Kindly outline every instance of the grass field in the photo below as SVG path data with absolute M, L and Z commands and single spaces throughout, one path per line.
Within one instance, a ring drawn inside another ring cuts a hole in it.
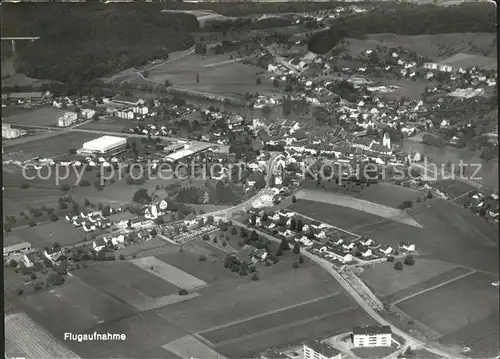
M 305 190 L 300 190 L 295 194 L 296 198 L 300 200 L 289 209 L 296 210 L 300 213 L 301 204 L 302 200 L 310 201 L 314 201 L 314 205 L 325 204 L 336 207 L 338 206 L 351 209 L 357 212 L 366 213 L 370 215 L 377 216 L 392 221 L 394 221 L 410 225 L 416 227 L 421 227 L 421 225 L 409 216 L 405 211 L 362 199 L 337 194 L 314 189 L 303 189 Z
M 67 132 L 45 139 L 36 140 L 29 142 L 9 147 L 8 152 L 19 152 L 14 156 L 10 156 L 12 160 L 17 160 L 21 161 L 30 159 L 35 157 L 50 158 L 67 154 L 70 148 L 78 149 L 82 147 L 83 143 L 97 138 L 102 136 L 96 134 L 81 132 Z
M 3 118 L 3 122 L 5 123 L 21 125 L 29 125 L 52 126 L 57 126 L 57 119 L 66 112 L 63 110 L 51 107 L 44 107 L 35 109 Z
M 169 62 L 150 71 L 148 79 L 158 83 L 162 83 L 167 79 L 176 87 L 217 94 L 241 94 L 249 92 L 252 93 L 272 90 L 272 82 L 267 74 L 256 76 L 265 70 L 252 65 L 245 65 L 231 60 L 228 54 L 220 55 L 211 55 L 204 58 L 200 55 L 196 54 L 192 54 L 176 61 Z M 256 83 L 258 76 L 262 82 L 259 86 Z M 199 82 L 195 81 L 199 73 Z
M 454 198 L 462 195 L 475 189 L 475 187 L 463 182 L 455 180 L 440 180 L 435 183 L 438 187 L 442 189 L 450 198 Z
M 442 273 L 445 273 L 456 268 L 452 264 L 426 259 L 417 258 L 415 266 L 409 267 L 405 267 L 403 271 L 395 271 L 392 263 L 386 262 L 378 263 L 360 273 L 360 278 L 367 283 L 372 290 L 380 297 L 387 297 L 432 278 Z
M 398 209 L 402 202 L 406 200 L 415 201 L 418 197 L 424 195 L 421 192 L 408 188 L 387 183 L 378 183 L 364 188 L 358 193 L 354 194 L 353 197 L 393 208 Z
M 36 248 L 42 249 L 46 246 L 52 246 L 55 241 L 62 245 L 73 244 L 78 242 L 85 237 L 84 232 L 78 229 L 69 223 L 62 219 L 58 221 L 56 222 L 50 222 L 33 227 L 28 227 L 17 229 L 10 233 L 6 233 L 4 236 L 4 244 L 14 244 L 20 238 L 31 243 Z

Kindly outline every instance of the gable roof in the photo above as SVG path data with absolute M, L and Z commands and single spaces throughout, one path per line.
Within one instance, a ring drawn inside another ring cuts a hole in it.
M 356 335 L 364 335 L 383 334 L 387 334 L 392 333 L 391 327 L 389 326 L 372 325 L 370 326 L 354 326 L 353 329 L 353 334 Z

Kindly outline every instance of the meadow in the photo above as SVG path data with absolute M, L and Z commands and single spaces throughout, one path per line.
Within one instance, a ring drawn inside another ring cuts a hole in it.
M 66 112 L 63 110 L 51 107 L 41 107 L 43 108 L 38 108 L 4 117 L 2 121 L 9 124 L 16 125 L 28 125 L 51 126 L 57 126 L 57 121 L 59 117 L 63 115 Z

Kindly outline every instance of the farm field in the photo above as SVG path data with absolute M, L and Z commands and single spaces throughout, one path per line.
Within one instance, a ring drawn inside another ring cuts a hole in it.
M 297 344 L 313 338 L 323 338 L 348 332 L 352 330 L 352 326 L 361 325 L 373 325 L 377 324 L 359 308 L 355 308 L 316 318 L 311 318 L 310 322 L 295 323 L 288 326 L 267 331 L 256 330 L 253 335 L 246 337 L 241 341 L 236 341 L 219 346 L 218 351 L 222 354 L 232 357 L 257 357 L 258 353 L 273 347 L 284 347 Z
M 93 121 L 79 126 L 80 129 L 93 130 L 113 132 L 127 132 L 131 128 L 133 128 L 139 124 L 139 121 L 128 120 L 124 121 L 123 119 L 109 117 L 105 118 L 100 118 L 99 121 Z
M 15 155 L 9 156 L 9 159 L 23 161 L 39 156 L 43 158 L 51 158 L 67 154 L 70 148 L 78 149 L 82 147 L 83 143 L 97 138 L 102 136 L 97 134 L 82 132 L 65 132 L 51 137 L 48 139 L 42 139 L 34 140 L 30 142 L 17 145 L 13 145 L 9 147 L 8 152 L 17 152 Z
M 57 126 L 57 119 L 66 112 L 63 110 L 51 107 L 43 107 L 16 114 L 11 115 L 3 118 L 3 123 L 8 123 L 14 125 L 28 125 L 51 126 Z
M 201 333 L 199 334 L 212 343 L 217 343 L 224 346 L 224 342 L 234 340 L 254 333 L 257 328 L 266 328 L 266 330 L 275 329 L 298 322 L 306 321 L 318 316 L 326 316 L 352 307 L 352 302 L 346 295 L 339 292 L 332 295 L 309 302 L 261 316 L 231 325 Z
M 438 332 L 442 337 L 438 340 L 450 345 L 464 346 L 464 342 L 468 343 L 472 351 L 488 356 L 498 355 L 498 320 L 493 323 L 493 319 L 498 318 L 498 290 L 490 284 L 496 278 L 482 273 L 475 273 L 397 304 L 399 308 L 411 317 Z
M 330 206 L 345 207 L 361 213 L 366 213 L 372 216 L 377 216 L 392 221 L 400 222 L 415 227 L 421 227 L 421 225 L 408 215 L 406 211 L 389 207 L 362 199 L 322 191 L 313 189 L 306 189 L 302 190 L 299 190 L 295 195 L 299 201 L 291 207 L 301 208 L 300 200 L 313 201 L 314 205 L 312 207 L 320 204 L 326 204 Z M 300 213 L 300 209 L 296 211 Z
M 24 313 L 17 313 L 5 316 L 5 353 L 6 357 L 48 358 L 77 358 L 76 354 L 67 348 L 58 340 L 34 322 L 29 316 Z
M 59 190 L 53 189 L 39 189 L 31 188 L 27 189 L 15 188 L 5 188 L 3 192 L 3 210 L 4 216 L 19 216 L 21 210 L 28 214 L 28 209 L 30 206 L 38 208 L 42 206 L 56 208 L 58 207 L 58 198 L 61 193 Z
M 394 294 L 423 282 L 443 273 L 450 271 L 457 267 L 452 264 L 446 263 L 434 260 L 426 259 L 421 259 L 417 257 L 415 266 L 409 267 L 405 267 L 403 271 L 395 271 L 392 263 L 386 262 L 378 263 L 365 270 L 359 275 L 362 280 L 366 282 L 371 289 L 379 296 L 384 297 L 390 296 Z
M 203 281 L 181 270 L 158 259 L 154 257 L 145 257 L 131 260 L 132 263 L 145 271 L 149 270 L 151 274 L 161 278 L 165 281 L 174 285 L 179 288 L 183 288 L 189 290 L 195 289 L 206 285 L 206 282 Z
M 423 196 L 425 194 L 416 190 L 408 188 L 387 183 L 378 183 L 362 189 L 359 193 L 353 194 L 353 197 L 393 208 L 398 209 L 402 202 L 406 200 L 415 201 L 419 196 Z

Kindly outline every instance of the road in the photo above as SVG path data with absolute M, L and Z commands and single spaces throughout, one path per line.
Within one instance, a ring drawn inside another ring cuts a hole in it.
M 397 328 L 384 318 L 369 305 L 365 301 L 344 279 L 332 266 L 330 262 L 314 255 L 307 251 L 301 251 L 302 254 L 318 264 L 336 279 L 344 289 L 361 307 L 366 313 L 381 325 L 386 325 L 391 326 L 393 333 L 405 339 L 407 345 L 411 346 L 413 348 L 422 348 L 443 358 L 452 359 L 467 359 L 467 357 L 454 355 L 450 354 L 427 343 L 418 340 L 412 337 L 408 334 L 402 331 Z M 255 230 L 258 234 L 276 242 L 281 243 L 281 240 L 266 233 L 250 227 L 240 222 L 235 221 L 241 226 L 251 231 Z

